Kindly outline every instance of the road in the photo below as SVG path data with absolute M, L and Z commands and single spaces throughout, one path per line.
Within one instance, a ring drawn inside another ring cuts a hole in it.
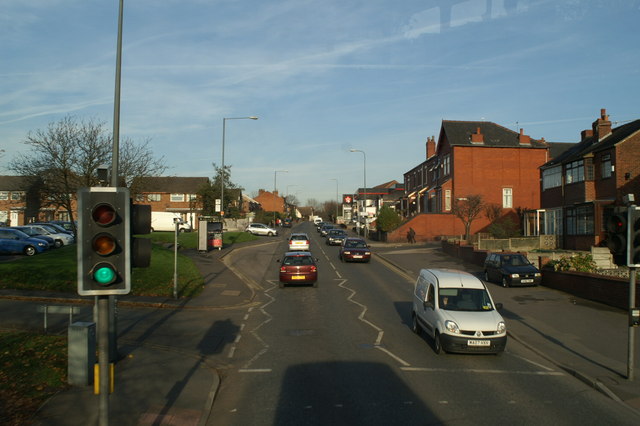
M 308 425 L 471 424 L 620 424 L 637 424 L 638 418 L 621 409 L 619 405 L 569 376 L 513 340 L 509 341 L 506 352 L 500 355 L 435 355 L 428 340 L 414 335 L 409 328 L 412 282 L 389 269 L 376 258 L 369 264 L 341 263 L 337 257 L 338 248 L 326 246 L 310 224 L 304 223 L 294 230 L 308 232 L 312 239 L 312 252 L 319 260 L 319 287 L 296 287 L 278 288 L 276 258 L 287 249 L 284 239 L 235 253 L 232 267 L 243 271 L 258 287 L 258 305 L 246 309 L 238 325 L 240 332 L 228 348 L 221 386 L 208 425 Z M 425 265 L 461 267 L 454 260 L 434 252 L 425 256 Z

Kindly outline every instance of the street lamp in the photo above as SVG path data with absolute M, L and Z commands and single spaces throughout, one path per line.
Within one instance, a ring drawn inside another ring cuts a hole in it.
M 364 164 L 363 171 L 364 169 L 364 184 L 363 182 L 364 187 L 363 190 L 364 192 L 363 197 L 364 195 L 363 206 L 363 211 L 366 215 L 366 205 L 367 197 L 366 176 L 366 153 L 362 150 L 354 149 L 350 149 L 350 152 L 360 152 L 363 154 Z M 365 217 L 365 226 L 366 224 L 366 216 Z
M 335 221 L 337 224 L 338 210 L 339 201 L 338 194 L 338 179 L 336 178 L 331 178 L 328 180 L 332 180 L 336 182 L 336 210 Z
M 226 121 L 227 120 L 236 120 L 245 119 L 258 120 L 258 117 L 254 116 L 250 116 L 246 117 L 237 117 L 223 118 L 222 148 L 221 165 L 221 198 L 220 196 L 221 202 L 220 208 L 221 220 L 224 216 L 224 190 L 225 168 L 224 158 L 225 148 Z
M 277 173 L 288 173 L 288 170 L 275 170 L 274 173 L 274 191 L 273 193 L 274 197 L 274 201 L 275 203 L 275 199 L 277 190 Z M 275 227 L 276 217 L 276 210 L 274 205 L 274 225 Z

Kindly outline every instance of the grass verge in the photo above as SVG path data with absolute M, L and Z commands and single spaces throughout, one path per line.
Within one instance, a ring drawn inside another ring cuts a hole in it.
M 58 392 L 67 388 L 67 336 L 33 334 L 29 332 L 7 331 L 0 331 L 0 397 L 0 424 L 7 425 L 18 425 L 29 424 L 32 416 L 47 399 Z

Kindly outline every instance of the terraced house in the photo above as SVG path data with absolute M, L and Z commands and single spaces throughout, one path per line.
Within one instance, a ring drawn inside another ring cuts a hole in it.
M 540 234 L 556 235 L 559 247 L 575 250 L 588 250 L 593 246 L 605 245 L 607 219 L 615 209 L 624 205 L 623 197 L 628 194 L 635 194 L 636 204 L 640 204 L 640 120 L 631 121 L 614 128 L 605 109 L 601 109 L 600 117 L 592 123 L 592 128 L 582 131 L 580 142 L 575 144 L 561 155 L 541 166 L 541 207 L 536 221 L 539 225 L 538 230 Z

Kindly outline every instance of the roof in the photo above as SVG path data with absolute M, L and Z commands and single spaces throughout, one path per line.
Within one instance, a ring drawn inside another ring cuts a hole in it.
M 30 188 L 34 181 L 35 176 L 8 176 L 0 176 L 0 191 L 26 191 Z
M 209 183 L 209 179 L 206 177 L 185 177 L 165 176 L 163 177 L 144 177 L 139 180 L 141 192 L 181 193 L 195 193 L 205 184 Z
M 530 144 L 525 145 L 519 144 L 519 133 L 506 128 L 491 122 L 481 121 L 455 121 L 443 120 L 441 132 L 445 133 L 450 146 L 499 147 L 513 147 L 531 149 L 545 149 L 549 147 L 547 143 L 543 140 L 530 139 Z M 484 137 L 484 143 L 471 143 L 471 135 L 476 133 L 478 128 Z
M 610 149 L 636 132 L 640 131 L 640 119 L 638 119 L 615 128 L 612 128 L 611 133 L 603 139 L 599 141 L 596 135 L 585 138 L 583 141 L 570 145 L 572 146 L 556 157 L 552 157 L 552 160 L 544 164 L 541 168 L 547 168 L 552 166 L 569 162 L 580 159 L 585 155 L 594 152 Z
M 476 277 L 468 272 L 451 269 L 422 269 L 420 274 L 425 273 L 431 274 L 436 278 L 438 287 L 441 288 L 461 288 L 459 287 L 485 289 L 484 284 Z

